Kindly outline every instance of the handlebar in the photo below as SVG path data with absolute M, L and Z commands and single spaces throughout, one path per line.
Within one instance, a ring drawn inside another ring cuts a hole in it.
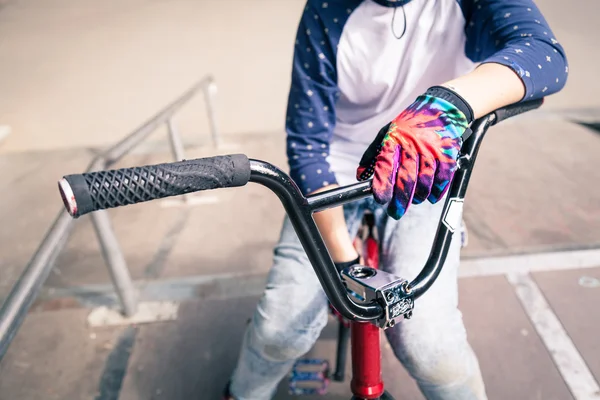
M 64 176 L 59 182 L 59 189 L 66 209 L 75 218 L 93 211 L 142 202 L 203 190 L 241 186 L 251 181 L 267 187 L 278 196 L 284 207 L 331 304 L 346 318 L 359 321 L 371 321 L 380 319 L 386 313 L 380 302 L 358 303 L 349 295 L 331 258 L 313 218 L 315 212 L 367 197 L 371 195 L 371 181 L 361 182 L 305 197 L 292 179 L 285 173 L 273 165 L 263 161 L 250 159 L 241 154 L 237 154 L 170 163 Z M 470 134 L 463 143 L 457 163 L 458 167 L 451 184 L 431 251 L 425 266 L 415 279 L 402 287 L 403 295 L 410 297 L 411 301 L 419 297 L 429 289 L 441 271 L 449 249 L 452 236 L 459 224 L 464 198 L 474 163 L 482 140 L 489 127 L 500 121 L 541 106 L 543 99 L 506 107 L 491 113 L 473 122 Z
M 246 155 L 236 154 L 146 166 L 71 175 L 66 176 L 59 181 L 60 192 L 64 203 L 70 215 L 76 218 L 87 213 L 102 209 L 106 209 L 204 190 L 232 187 L 243 186 L 250 180 L 250 164 Z
M 542 106 L 544 101 L 544 97 L 539 99 L 533 100 L 525 102 L 517 103 L 504 107 L 493 112 L 495 116 L 495 120 L 492 125 L 494 125 L 502 121 L 512 117 L 538 108 Z

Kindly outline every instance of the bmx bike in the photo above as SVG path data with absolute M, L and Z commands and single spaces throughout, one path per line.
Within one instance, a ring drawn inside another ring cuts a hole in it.
M 456 163 L 458 167 L 449 188 L 433 244 L 427 261 L 419 274 L 411 280 L 378 270 L 373 263 L 375 251 L 372 245 L 364 256 L 367 265 L 354 264 L 338 272 L 313 219 L 313 213 L 372 195 L 371 181 L 364 181 L 307 196 L 303 195 L 297 186 L 287 174 L 268 162 L 252 159 L 242 154 L 219 156 L 154 165 L 118 169 L 65 176 L 58 183 L 63 202 L 70 215 L 76 218 L 90 212 L 204 190 L 242 186 L 250 182 L 265 186 L 277 195 L 285 209 L 332 307 L 349 323 L 341 322 L 336 371 L 330 375 L 326 368 L 298 378 L 295 382 L 317 380 L 324 384 L 314 389 L 302 389 L 292 381 L 292 387 L 302 393 L 323 393 L 328 379 L 343 380 L 348 329 L 350 333 L 352 371 L 351 386 L 353 400 L 374 399 L 389 400 L 393 397 L 385 392 L 381 369 L 380 332 L 412 317 L 416 300 L 431 287 L 442 270 L 453 235 L 459 228 L 466 191 L 480 145 L 489 127 L 505 119 L 541 107 L 543 99 L 509 105 L 476 120 L 463 136 L 464 141 Z

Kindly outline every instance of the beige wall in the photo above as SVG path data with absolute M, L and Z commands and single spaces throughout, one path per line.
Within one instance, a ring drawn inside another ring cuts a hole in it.
M 117 140 L 144 120 L 206 73 L 213 73 L 218 83 L 218 121 L 223 132 L 245 132 L 282 131 L 295 31 L 304 0 L 172 0 L 39 0 L 9 2 L 0 12 L 0 124 L 10 124 L 13 132 L 0 147 L 0 152 L 75 146 L 105 145 Z M 186 132 L 205 133 L 207 129 L 202 101 L 193 101 L 183 115 Z
M 206 73 L 214 73 L 219 87 L 218 119 L 222 132 L 263 132 L 282 131 L 292 57 L 294 35 L 304 0 L 5 0 L 0 9 L 0 125 L 9 124 L 13 132 L 0 146 L 0 152 L 43 149 L 76 146 L 94 146 L 110 144 L 123 136 Z M 548 101 L 548 107 L 588 107 L 600 105 L 597 73 L 600 57 L 597 50 L 598 28 L 594 20 L 600 10 L 600 2 L 581 0 L 569 3 L 557 0 L 538 0 L 570 57 L 571 75 L 566 90 Z M 201 101 L 196 99 L 180 117 L 185 135 L 206 134 L 207 127 Z

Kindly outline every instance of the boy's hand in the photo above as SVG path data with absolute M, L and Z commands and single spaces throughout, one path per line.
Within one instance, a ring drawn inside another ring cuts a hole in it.
M 434 204 L 444 195 L 456 169 L 456 161 L 462 142 L 461 136 L 468 128 L 468 117 L 450 101 L 426 94 L 421 96 L 389 124 L 382 129 L 364 154 L 357 170 L 357 178 L 362 181 L 374 176 L 372 188 L 375 200 L 382 205 L 390 202 L 387 213 L 394 219 L 402 218 L 411 203 L 417 204 L 427 200 Z

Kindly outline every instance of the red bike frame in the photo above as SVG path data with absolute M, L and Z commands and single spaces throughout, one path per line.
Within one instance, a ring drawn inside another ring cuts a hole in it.
M 351 389 L 355 398 L 364 399 L 379 399 L 384 393 L 384 386 L 381 367 L 381 341 L 380 328 L 370 323 L 351 321 L 351 330 L 352 372 Z M 379 247 L 374 230 L 375 226 L 373 215 L 369 213 L 364 216 L 359 236 L 362 236 L 362 240 L 357 240 L 355 244 L 363 257 L 363 264 L 370 267 L 377 269 L 379 265 Z
M 382 377 L 381 366 L 380 328 L 372 324 L 361 322 L 351 322 L 352 364 L 352 370 L 353 374 L 351 382 L 351 389 L 354 396 L 361 399 L 378 399 L 384 394 L 384 385 Z

